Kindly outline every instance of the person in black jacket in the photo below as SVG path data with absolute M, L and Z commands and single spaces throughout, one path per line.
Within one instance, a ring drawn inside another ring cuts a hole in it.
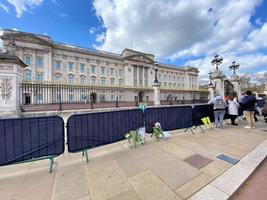
M 243 127 L 246 128 L 255 128 L 254 123 L 255 125 L 254 114 L 255 107 L 256 101 L 256 99 L 254 95 L 252 95 L 252 91 L 247 90 L 244 97 L 240 103 L 241 106 L 244 112 L 244 114 L 246 118 L 247 122 L 247 126 Z

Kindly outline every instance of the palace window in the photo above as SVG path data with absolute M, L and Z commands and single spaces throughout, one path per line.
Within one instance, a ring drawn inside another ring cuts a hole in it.
M 123 69 L 119 69 L 119 76 L 123 76 Z
M 85 76 L 81 76 L 80 79 L 80 83 L 81 85 L 85 85 L 86 81 L 86 77 Z
M 94 78 L 91 78 L 91 83 L 92 85 L 96 85 L 96 78 L 92 77 Z
M 114 86 L 115 82 L 115 79 L 113 78 L 110 79 L 111 86 Z
M 74 65 L 74 63 L 73 62 L 69 62 L 68 65 L 68 67 L 69 71 L 73 71 Z
M 68 75 L 68 83 L 70 84 L 74 84 L 74 75 Z
M 36 78 L 37 81 L 43 81 L 43 73 L 37 73 Z
M 55 80 L 58 82 L 60 82 L 62 78 L 62 75 L 60 74 L 56 74 Z
M 161 80 L 161 74 L 158 74 L 158 79 Z
M 71 94 L 69 94 L 69 100 L 70 102 L 74 101 L 74 96 L 71 92 Z
M 101 66 L 101 75 L 105 75 L 105 67 L 103 66 Z
M 101 78 L 101 86 L 105 86 L 105 80 L 106 82 L 105 78 Z
M 43 94 L 41 93 L 37 93 L 36 98 L 37 103 L 42 103 L 43 101 Z
M 31 71 L 29 70 L 25 70 L 24 73 L 24 80 L 29 81 L 33 80 L 32 79 L 31 75 Z
M 92 74 L 96 74 L 96 67 L 97 66 L 93 65 L 91 67 L 91 72 Z
M 110 68 L 110 76 L 114 76 L 114 68 Z
M 32 60 L 31 56 L 25 56 L 24 59 L 25 64 L 27 65 L 31 65 L 32 64 Z
M 123 79 L 120 79 L 119 82 L 119 86 L 122 86 L 123 84 Z
M 80 72 L 83 73 L 85 72 L 85 64 L 81 63 L 80 64 Z
M 55 61 L 54 65 L 55 69 L 59 70 L 60 68 L 61 70 L 61 61 Z
M 44 63 L 43 62 L 43 58 L 39 57 L 37 59 L 37 66 L 39 67 L 43 67 Z

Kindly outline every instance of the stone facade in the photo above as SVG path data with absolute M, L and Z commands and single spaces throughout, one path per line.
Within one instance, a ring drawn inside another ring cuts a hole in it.
M 58 83 L 74 85 L 92 85 L 102 87 L 110 87 L 117 86 L 123 88 L 130 88 L 132 89 L 123 93 L 121 101 L 127 101 L 152 101 L 154 97 L 153 85 L 155 76 L 154 55 L 136 51 L 131 49 L 125 49 L 121 54 L 117 54 L 101 51 L 83 48 L 71 45 L 60 43 L 53 41 L 51 37 L 47 36 L 9 30 L 4 30 L 3 34 L 1 37 L 5 50 L 17 56 L 28 65 L 23 71 L 23 80 L 26 82 L 37 82 Z M 169 98 L 174 98 L 180 100 L 184 100 L 199 99 L 200 93 L 201 92 L 198 88 L 198 69 L 191 67 L 180 67 L 163 64 L 158 64 L 158 79 L 161 84 L 160 95 L 160 100 L 163 101 Z M 109 101 L 111 97 L 111 93 L 107 93 L 105 98 Z

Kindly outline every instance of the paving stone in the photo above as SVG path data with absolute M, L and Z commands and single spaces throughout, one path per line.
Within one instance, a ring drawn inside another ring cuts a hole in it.
M 40 170 L 33 172 L 34 171 L 29 171 L 24 177 L 24 178 L 20 180 L 16 188 L 16 191 L 13 198 L 14 200 L 16 199 L 20 200 L 21 199 L 34 200 L 38 199 L 39 200 L 43 200 L 50 199 L 52 195 L 53 185 L 55 177 L 55 173 L 49 173 L 48 170 Z
M 210 163 L 206 166 L 199 170 L 206 174 L 210 176 L 215 178 L 216 177 L 217 177 L 223 173 L 225 171 L 232 166 L 231 164 L 227 163 L 226 163 L 222 161 L 214 160 L 216 161 L 214 161 Z
M 110 200 L 140 200 L 140 199 L 136 193 L 135 191 L 131 190 L 127 191 L 126 191 L 119 194 L 109 199 Z
M 181 138 L 177 138 L 172 141 L 173 142 L 181 146 L 189 149 L 210 159 L 215 159 L 217 155 L 221 153 L 220 151 L 212 149 L 213 148 L 208 148 L 205 144 L 203 145 L 196 142 L 195 142 Z
M 200 174 L 200 171 L 187 163 L 179 160 L 165 152 L 160 153 L 152 156 L 148 159 L 144 159 L 145 164 L 146 164 L 151 171 L 158 176 L 167 184 L 173 189 L 175 189 L 179 187 L 196 176 Z
M 131 190 L 130 189 L 130 185 L 128 184 L 126 179 L 122 171 L 118 166 L 113 164 L 109 167 L 102 168 L 102 170 L 97 172 L 98 173 L 88 173 L 88 178 L 89 186 L 90 196 L 92 200 L 108 199 L 121 193 L 125 191 Z
M 146 144 L 138 147 L 139 148 L 133 148 L 132 151 L 134 154 L 135 155 L 140 158 L 144 158 L 149 157 L 151 156 L 159 153 L 163 151 L 158 147 L 159 146 L 153 144 L 153 142 L 150 142 Z M 164 142 L 163 140 L 162 142 Z
M 191 180 L 182 186 L 177 189 L 176 192 L 176 193 L 184 199 L 186 199 L 188 198 L 199 190 L 210 182 L 213 178 L 205 174 L 202 174 Z
M 53 195 L 53 200 L 60 200 L 62 199 L 67 200 L 71 200 L 80 198 L 85 196 L 89 194 L 88 185 L 88 183 L 86 177 L 85 169 L 83 163 L 77 163 L 79 164 L 74 164 L 66 166 L 63 166 L 59 169 L 57 169 L 56 174 L 54 190 Z
M 163 143 L 160 147 L 165 151 L 171 154 L 181 160 L 182 160 L 196 153 L 194 152 L 189 149 L 178 145 L 170 142 L 166 143 Z
M 140 174 L 129 179 L 128 180 L 140 198 L 140 199 L 145 200 L 151 199 L 156 200 L 165 200 L 180 199 L 174 192 L 150 171 L 146 171 L 146 172 Z
M 212 162 L 212 160 L 202 156 L 198 154 L 195 154 L 185 159 L 184 161 L 188 163 L 194 167 L 198 168 L 199 169 L 200 169 L 207 165 L 211 162 Z
M 90 200 L 90 196 L 88 195 L 87 195 L 83 197 L 76 200 Z
M 0 181 L 0 192 L 1 190 L 0 199 L 6 200 L 10 200 L 13 199 L 14 195 L 17 191 L 17 189 L 19 189 L 18 185 L 22 182 L 20 181 L 23 180 L 24 175 L 18 175 L 20 176 L 16 176 L 5 178 L 1 178 Z
M 118 163 L 112 159 L 108 156 L 101 156 L 103 157 L 94 158 L 89 161 L 90 162 L 86 164 L 87 172 L 88 175 L 95 175 L 102 172 L 102 171 L 106 171 L 108 169 L 113 170 L 111 169 L 117 168 L 119 167 Z
M 189 200 L 226 200 L 230 197 L 228 195 L 216 188 L 210 185 L 208 185 L 201 190 L 191 197 L 190 196 Z
M 116 161 L 119 165 L 126 177 L 127 178 L 138 174 L 146 170 L 146 168 L 144 162 L 134 155 L 134 153 L 130 150 L 127 150 L 123 151 L 117 152 L 111 155 L 110 157 Z

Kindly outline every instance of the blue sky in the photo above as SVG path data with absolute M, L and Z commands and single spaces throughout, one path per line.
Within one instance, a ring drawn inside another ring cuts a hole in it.
M 98 0 L 94 1 L 84 0 L 0 0 L 0 29 L 15 29 L 21 31 L 50 35 L 54 41 L 119 53 L 125 48 L 131 47 L 136 50 L 155 54 L 158 61 L 182 66 L 187 65 L 198 67 L 202 78 L 206 78 L 209 71 L 213 68 L 210 63 L 215 54 L 220 54 L 225 60 L 220 68 L 230 73 L 227 69 L 233 60 L 240 64 L 239 73 L 249 73 L 256 74 L 267 70 L 267 2 L 260 0 L 224 0 L 208 0 L 204 1 L 194 0 L 189 1 L 183 0 Z

